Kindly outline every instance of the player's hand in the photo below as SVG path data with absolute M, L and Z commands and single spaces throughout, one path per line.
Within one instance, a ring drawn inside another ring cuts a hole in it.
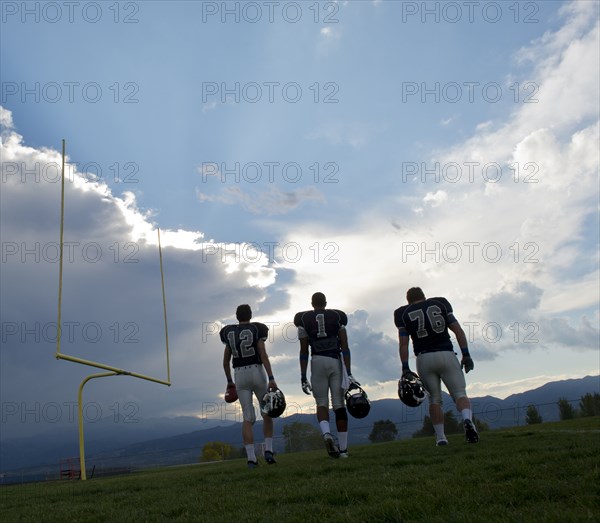
M 310 395 L 312 390 L 311 384 L 310 383 L 306 378 L 302 378 L 304 379 L 301 379 L 301 383 L 302 389 L 305 394 Z
M 350 385 L 353 385 L 360 386 L 360 383 L 351 375 L 353 374 L 349 374 L 348 377 L 348 378 Z
M 409 369 L 402 371 L 402 377 L 409 377 L 414 375 L 414 373 Z
M 228 403 L 232 403 L 238 400 L 238 396 L 236 386 L 233 382 L 229 382 L 227 385 L 226 390 L 224 397 L 225 401 Z
M 471 357 L 469 356 L 463 356 L 463 357 L 461 361 L 461 365 L 464 369 L 465 373 L 467 373 L 474 369 L 474 363 Z
M 268 381 L 268 389 L 271 390 L 275 390 L 278 388 L 275 380 L 273 379 Z

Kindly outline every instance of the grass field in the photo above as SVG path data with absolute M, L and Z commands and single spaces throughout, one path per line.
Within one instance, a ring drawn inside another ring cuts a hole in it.
M 0 487 L 1 522 L 28 521 L 61 521 L 66 522 L 103 521 L 310 522 L 496 522 L 564 522 L 600 521 L 600 418 L 595 417 L 484 432 L 479 443 L 474 445 L 464 443 L 462 436 L 449 436 L 450 446 L 436 447 L 432 438 L 421 438 L 352 448 L 349 460 L 336 460 L 328 457 L 324 450 L 278 456 L 278 464 L 269 467 L 263 460 L 259 469 L 247 470 L 245 460 L 152 470 L 117 477 Z

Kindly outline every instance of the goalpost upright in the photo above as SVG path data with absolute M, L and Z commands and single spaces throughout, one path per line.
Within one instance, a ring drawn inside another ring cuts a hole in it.
M 105 370 L 110 372 L 97 373 L 87 376 L 81 383 L 78 390 L 78 416 L 79 434 L 80 468 L 81 479 L 86 480 L 83 422 L 83 402 L 82 397 L 84 385 L 90 380 L 96 378 L 120 375 L 129 376 L 165 385 L 171 386 L 170 373 L 167 315 L 162 254 L 160 235 L 160 231 L 157 227 L 161 282 L 165 336 L 167 376 L 166 380 L 149 376 L 101 363 L 61 353 L 62 315 L 62 292 L 63 270 L 64 230 L 65 174 L 65 139 L 62 139 L 61 201 L 60 222 L 59 276 L 58 306 L 57 339 L 56 358 Z

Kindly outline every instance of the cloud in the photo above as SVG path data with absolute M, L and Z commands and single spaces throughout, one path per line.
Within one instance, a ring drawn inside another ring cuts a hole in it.
M 156 224 L 151 221 L 152 213 L 139 210 L 133 193 L 115 196 L 105 184 L 87 180 L 72 167 L 65 181 L 65 210 L 61 353 L 66 354 L 166 380 L 165 338 Z M 3 401 L 39 411 L 47 401 L 59 405 L 75 401 L 77 384 L 96 369 L 55 359 L 56 337 L 59 245 L 60 183 L 48 167 L 62 163 L 59 151 L 29 147 L 18 134 L 10 129 L 11 112 L 2 109 L 3 137 L 0 153 L 2 157 L 1 230 L 2 235 L 1 354 L 2 379 L 0 384 Z M 231 318 L 238 303 L 253 303 L 258 314 L 268 289 L 275 282 L 276 272 L 265 255 L 242 244 L 207 243 L 201 231 L 161 230 L 166 298 L 169 324 L 172 387 L 168 389 L 139 379 L 117 377 L 95 381 L 85 389 L 108 417 L 112 406 L 134 401 L 141 417 L 195 413 L 202 411 L 202 405 L 218 400 L 223 384 L 221 367 L 222 345 L 214 339 L 223 318 Z M 16 432 L 43 431 L 44 422 L 17 417 L 8 421 L 16 425 Z M 244 256 L 222 256 L 223 249 L 244 252 Z M 284 290 L 269 290 L 277 298 Z
M 313 187 L 303 187 L 293 191 L 284 191 L 272 185 L 267 191 L 252 191 L 238 187 L 226 187 L 219 193 L 215 195 L 210 195 L 197 190 L 197 198 L 202 203 L 206 202 L 240 206 L 250 212 L 257 215 L 280 215 L 289 213 L 307 202 L 325 202 L 325 198 L 321 192 Z
M 236 164 L 235 182 L 230 182 L 226 185 L 227 176 L 221 172 L 219 165 L 210 162 L 202 164 L 198 170 L 206 187 L 217 188 L 211 195 L 204 189 L 196 188 L 196 195 L 199 203 L 215 203 L 238 206 L 254 214 L 261 215 L 281 215 L 286 214 L 309 202 L 325 203 L 325 197 L 319 190 L 312 186 L 300 187 L 296 190 L 284 191 L 277 187 L 263 170 L 260 164 L 254 162 L 242 165 Z M 286 163 L 285 182 L 296 183 L 295 177 L 301 167 Z M 265 183 L 269 184 L 267 190 L 263 189 Z
M 354 376 L 363 386 L 374 385 L 378 383 L 397 379 L 400 371 L 400 366 L 398 354 L 398 343 L 397 338 L 392 338 L 384 333 L 373 329 L 369 323 L 369 314 L 363 310 L 357 310 L 348 315 L 348 335 L 351 352 L 352 370 Z
M 14 128 L 12 117 L 12 112 L 0 106 L 0 127 L 2 127 L 4 131 L 8 131 Z
M 439 190 L 434 192 L 428 192 L 423 199 L 423 203 L 430 203 L 432 207 L 436 207 L 447 201 L 448 197 L 447 193 L 443 190 Z
M 350 145 L 353 149 L 359 150 L 369 143 L 372 137 L 376 131 L 373 125 L 356 122 L 345 123 L 339 122 L 329 122 L 320 125 L 305 137 L 309 140 L 324 140 L 333 145 Z
M 316 48 L 317 55 L 322 56 L 327 56 L 330 52 L 338 50 L 342 39 L 342 32 L 343 32 L 340 21 L 340 4 L 336 2 L 329 5 L 333 7 L 333 9 L 328 8 L 323 20 L 327 24 L 319 29 L 319 35 Z M 343 8 L 347 6 L 347 3 L 342 3 Z
M 212 101 L 208 103 L 207 103 L 202 106 L 202 112 L 205 113 L 213 110 L 216 109 L 217 105 L 218 105 L 216 101 Z
M 326 38 L 339 38 L 339 33 L 336 31 L 331 27 L 324 27 L 320 29 L 320 34 L 324 36 Z
M 598 251 L 597 232 L 598 210 L 598 143 L 600 139 L 597 65 L 600 60 L 598 54 L 597 4 L 586 2 L 562 10 L 564 25 L 519 51 L 518 57 L 531 57 L 532 68 L 528 76 L 536 87 L 536 103 L 520 103 L 501 118 L 480 124 L 471 137 L 431 156 L 429 167 L 437 162 L 445 176 L 436 181 L 431 177 L 416 184 L 396 186 L 373 208 L 361 208 L 350 225 L 322 224 L 306 220 L 288 231 L 284 240 L 298 242 L 305 250 L 314 244 L 336 250 L 329 262 L 304 259 L 287 266 L 297 271 L 297 278 L 290 286 L 291 302 L 307 288 L 324 290 L 339 308 L 366 310 L 373 329 L 393 339 L 394 331 L 390 313 L 404 301 L 403 296 L 408 287 L 420 284 L 428 294 L 445 295 L 456 308 L 459 320 L 479 324 L 473 335 L 481 360 L 496 360 L 517 350 L 549 350 L 554 358 L 565 358 L 565 350 L 587 351 L 588 355 L 598 351 Z M 347 129 L 341 125 L 329 125 L 312 132 L 309 139 L 325 139 L 335 145 L 347 143 Z M 502 342 L 492 343 L 494 331 L 481 329 L 492 322 L 502 328 Z M 537 342 L 524 344 L 525 336 Z
M 350 200 L 341 220 L 318 220 L 309 213 L 295 213 L 293 222 L 279 219 L 283 214 L 302 209 L 302 203 L 323 204 L 325 197 L 313 187 L 284 191 L 275 186 L 255 193 L 251 184 L 219 187 L 210 184 L 196 190 L 200 201 L 242 206 L 247 212 L 265 214 L 261 225 L 270 226 L 280 244 L 295 248 L 273 257 L 251 243 L 227 243 L 217 237 L 208 241 L 202 230 L 161 230 L 169 323 L 173 388 L 122 377 L 93 381 L 85 392 L 109 413 L 112 405 L 134 400 L 142 417 L 198 413 L 222 394 L 220 326 L 232 320 L 236 304 L 255 303 L 255 318 L 273 323 L 274 339 L 269 345 L 278 381 L 290 399 L 312 407 L 313 401 L 298 391 L 297 343 L 289 326 L 295 312 L 308 308 L 311 292 L 323 290 L 331 305 L 350 314 L 349 334 L 357 378 L 379 393 L 393 398 L 399 363 L 392 311 L 404 303 L 406 288 L 420 284 L 427 293 L 448 297 L 461 323 L 472 323 L 478 375 L 496 382 L 502 364 L 515 376 L 515 353 L 525 362 L 530 351 L 545 357 L 535 358 L 536 374 L 555 375 L 550 362 L 560 365 L 569 357 L 592 362 L 598 351 L 598 246 L 594 226 L 598 217 L 598 53 L 597 2 L 571 2 L 562 7 L 563 25 L 523 48 L 515 57 L 515 65 L 526 71 L 537 101 L 522 101 L 501 117 L 478 124 L 469 138 L 431 154 L 430 163 L 459 165 L 460 179 L 391 184 L 374 206 Z M 155 214 L 139 208 L 133 192 L 117 197 L 106 186 L 74 174 L 66 185 L 65 240 L 71 243 L 64 274 L 63 318 L 70 323 L 63 350 L 160 377 L 166 372 Z M 57 181 L 23 174 L 60 163 L 60 155 L 52 149 L 30 147 L 14 129 L 11 112 L 0 108 L 2 131 L 2 308 L 1 390 L 3 401 L 33 407 L 41 401 L 73 402 L 77 384 L 93 370 L 54 359 L 58 277 L 57 252 L 60 187 Z M 303 137 L 324 142 L 332 149 L 363 150 L 374 143 L 379 127 L 366 121 L 330 121 L 315 125 Z M 335 50 L 341 43 L 334 32 L 315 35 L 319 45 Z M 490 343 L 494 330 L 482 327 L 494 323 L 502 329 L 502 342 Z M 523 344 L 524 336 L 537 338 L 535 344 Z M 505 387 L 520 387 L 517 376 Z
M 498 291 L 488 297 L 482 302 L 481 311 L 484 318 L 492 319 L 506 326 L 515 319 L 515 311 L 519 311 L 519 318 L 525 321 L 530 319 L 529 314 L 538 308 L 541 302 L 543 290 L 531 282 L 523 281 L 516 281 L 505 285 L 505 288 Z

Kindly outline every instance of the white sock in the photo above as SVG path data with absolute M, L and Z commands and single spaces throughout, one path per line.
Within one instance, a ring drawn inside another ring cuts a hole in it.
M 435 424 L 437 425 L 433 425 L 435 432 L 436 437 L 436 441 L 445 440 L 447 439 L 445 435 L 444 428 L 444 424 Z
M 252 461 L 255 462 L 257 461 L 255 451 L 254 444 L 246 444 L 245 447 L 248 461 Z
M 468 409 L 463 409 L 461 412 L 461 414 L 463 418 L 463 420 L 472 420 L 472 413 L 471 409 L 467 408 Z
M 328 420 L 324 420 L 319 422 L 319 425 L 323 434 L 329 433 L 330 431 L 330 425 Z
M 272 452 L 273 450 L 273 438 L 271 437 L 267 438 L 266 436 L 265 441 L 265 451 L 269 451 Z
M 338 432 L 337 437 L 338 435 L 339 449 L 342 450 L 347 450 L 348 440 L 348 432 Z

